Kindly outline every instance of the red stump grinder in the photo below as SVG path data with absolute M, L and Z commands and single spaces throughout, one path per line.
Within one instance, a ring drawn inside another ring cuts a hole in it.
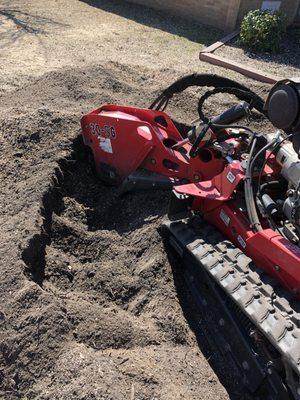
M 82 117 L 83 142 L 92 149 L 97 173 L 106 184 L 121 185 L 123 191 L 138 189 L 171 189 L 172 193 L 168 219 L 161 229 L 165 239 L 182 260 L 184 276 L 196 300 L 202 307 L 210 301 L 218 304 L 219 343 L 223 351 L 227 351 L 244 377 L 243 381 L 249 390 L 265 399 L 300 399 L 300 154 L 300 80 L 285 80 L 277 83 L 270 92 L 266 102 L 251 90 L 231 80 L 213 75 L 194 75 L 181 78 L 165 90 L 147 110 L 107 104 Z M 198 106 L 199 119 L 196 124 L 189 126 L 174 121 L 164 112 L 171 97 L 191 86 L 215 87 L 200 98 Z M 237 97 L 240 102 L 220 115 L 208 119 L 203 112 L 203 103 L 211 96 L 219 93 L 228 93 Z M 264 114 L 276 129 L 273 134 L 256 133 L 248 127 L 235 123 L 250 114 L 252 109 Z

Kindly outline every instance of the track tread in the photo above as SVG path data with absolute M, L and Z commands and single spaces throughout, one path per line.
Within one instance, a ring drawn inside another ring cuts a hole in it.
M 278 285 L 278 282 L 268 276 L 254 264 L 250 258 L 245 255 L 212 226 L 203 221 L 200 217 L 196 216 L 189 219 L 166 223 L 165 225 L 182 248 L 189 252 L 232 299 L 259 330 L 263 333 L 282 356 L 300 377 L 300 326 L 299 301 L 294 299 L 288 291 Z

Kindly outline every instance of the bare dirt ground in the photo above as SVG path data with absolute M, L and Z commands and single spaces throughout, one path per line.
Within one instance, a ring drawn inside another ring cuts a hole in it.
M 298 30 L 294 30 L 290 29 L 282 40 L 280 53 L 276 54 L 261 53 L 245 50 L 241 45 L 238 39 L 227 44 L 216 51 L 216 54 L 242 63 L 258 69 L 259 70 L 266 72 L 279 78 L 294 77 L 299 77 L 300 73 L 300 69 L 299 34 Z
M 116 189 L 104 187 L 94 177 L 78 139 L 80 116 L 107 101 L 147 107 L 160 90 L 178 77 L 191 72 L 214 72 L 238 79 L 264 95 L 269 88 L 198 61 L 198 50 L 218 37 L 218 33 L 199 26 L 121 1 L 86 1 L 64 0 L 2 1 L 0 7 L 0 44 L 1 50 L 0 73 L 0 217 L 0 327 L 0 398 L 8 399 L 250 399 L 226 355 L 217 353 L 211 341 L 204 339 L 207 328 L 183 284 L 179 266 L 171 262 L 157 230 L 167 210 L 168 194 L 159 192 L 132 194 L 120 198 Z M 192 90 L 171 102 L 170 111 L 175 118 L 188 122 L 195 117 L 197 91 Z M 212 108 L 216 114 L 227 106 L 228 100 L 221 96 L 216 99 Z

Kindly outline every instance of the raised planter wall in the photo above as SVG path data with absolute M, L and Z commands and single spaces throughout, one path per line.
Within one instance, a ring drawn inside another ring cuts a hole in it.
M 300 0 L 275 0 L 271 1 L 259 0 L 178 0 L 128 0 L 128 1 L 154 8 L 168 11 L 171 13 L 187 17 L 207 25 L 213 26 L 228 32 L 232 31 L 242 19 L 245 14 L 252 9 L 258 9 L 264 7 L 278 7 L 287 14 L 289 24 L 296 20 L 299 6 Z
M 264 8 L 273 7 L 276 9 L 277 7 L 281 10 L 286 13 L 288 20 L 288 24 L 292 24 L 295 20 L 297 15 L 297 11 L 300 3 L 300 0 L 275 0 L 271 1 L 257 0 L 241 0 L 240 8 L 238 15 L 238 21 L 241 21 L 245 14 L 250 10 Z
M 150 7 L 168 11 L 175 14 L 187 17 L 210 26 L 226 30 L 234 29 L 235 23 L 239 9 L 240 0 L 166 0 L 128 0 L 128 1 L 144 5 Z M 232 26 L 232 20 L 234 20 L 234 26 Z

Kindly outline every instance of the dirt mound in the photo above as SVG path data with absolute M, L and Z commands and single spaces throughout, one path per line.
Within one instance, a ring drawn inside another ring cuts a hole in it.
M 98 106 L 99 91 L 96 87 L 102 87 L 101 98 L 111 101 L 127 98 L 130 91 L 132 103 L 150 103 L 157 91 L 156 85 L 140 89 L 138 74 L 116 65 L 105 74 L 105 68 L 94 67 L 87 71 L 89 78 L 81 70 L 47 74 L 36 82 L 14 92 L 13 97 L 1 97 L 0 123 L 4 156 L 1 160 L 1 180 L 4 186 L 1 195 L 1 261 L 2 273 L 0 281 L 1 303 L 1 396 L 7 399 L 27 398 L 48 399 L 82 399 L 165 398 L 227 398 L 227 395 L 199 349 L 197 341 L 225 384 L 236 398 L 240 398 L 237 378 L 233 372 L 229 373 L 222 355 L 214 355 L 214 349 L 207 346 L 202 336 L 205 328 L 199 329 L 200 316 L 196 317 L 190 297 L 184 286 L 181 274 L 170 263 L 158 229 L 167 209 L 168 195 L 164 192 L 133 193 L 121 196 L 117 189 L 102 186 L 93 174 L 80 141 L 76 137 L 82 110 Z M 196 100 L 193 91 L 180 100 L 185 105 L 177 110 L 177 118 L 189 118 Z M 87 87 L 94 87 L 95 91 L 78 99 L 77 87 L 87 94 Z M 122 74 L 134 77 L 123 85 Z M 112 83 L 119 89 L 112 97 L 110 90 Z M 48 91 L 42 90 L 47 85 Z
M 184 399 L 248 399 L 226 353 L 217 353 L 214 340 L 213 308 L 209 314 L 195 307 L 184 285 L 180 265 L 164 245 L 157 230 L 167 209 L 168 196 L 163 192 L 130 194 L 121 198 L 116 190 L 102 186 L 92 174 L 77 136 L 81 115 L 105 103 L 117 103 L 147 107 L 161 90 L 181 75 L 197 72 L 212 72 L 236 78 L 261 94 L 269 91 L 266 87 L 199 61 L 199 47 L 212 43 L 219 33 L 119 0 L 76 1 L 66 0 L 24 2 L 4 0 L 1 12 L 2 51 L 0 85 L 0 266 L 0 397 L 6 399 Z M 168 110 L 178 121 L 189 122 L 197 117 L 197 90 L 192 89 L 171 100 Z M 209 114 L 222 112 L 229 104 L 228 98 L 221 95 L 209 100 L 205 107 Z M 257 125 L 262 131 L 265 127 L 260 119 Z
M 179 264 L 171 262 L 158 231 L 168 206 L 168 194 L 164 192 L 131 193 L 121 196 L 117 189 L 103 186 L 94 176 L 82 143 L 78 137 L 80 116 L 104 102 L 115 102 L 146 107 L 156 96 L 163 80 L 166 85 L 174 80 L 174 71 L 154 72 L 140 67 L 138 73 L 134 68 L 114 63 L 82 69 L 66 69 L 59 72 L 50 72 L 7 95 L 1 96 L 0 120 L 1 142 L 4 156 L 0 160 L 0 175 L 3 188 L 0 194 L 1 209 L 0 244 L 2 274 L 0 279 L 1 309 L 1 376 L 2 396 L 10 400 L 22 397 L 42 399 L 91 399 L 95 398 L 116 399 L 130 398 L 149 399 L 203 398 L 224 399 L 229 397 L 217 378 L 223 383 L 233 399 L 251 398 L 241 393 L 240 378 L 225 354 L 219 354 L 212 340 L 207 341 L 204 335 L 218 328 L 212 320 L 203 319 L 202 311 L 195 308 L 190 295 L 184 285 Z M 179 121 L 188 122 L 195 118 L 199 90 L 192 89 L 172 100 L 168 111 Z M 207 107 L 207 111 L 222 112 L 229 101 L 218 95 Z M 204 357 L 209 359 L 218 377 L 214 373 Z

